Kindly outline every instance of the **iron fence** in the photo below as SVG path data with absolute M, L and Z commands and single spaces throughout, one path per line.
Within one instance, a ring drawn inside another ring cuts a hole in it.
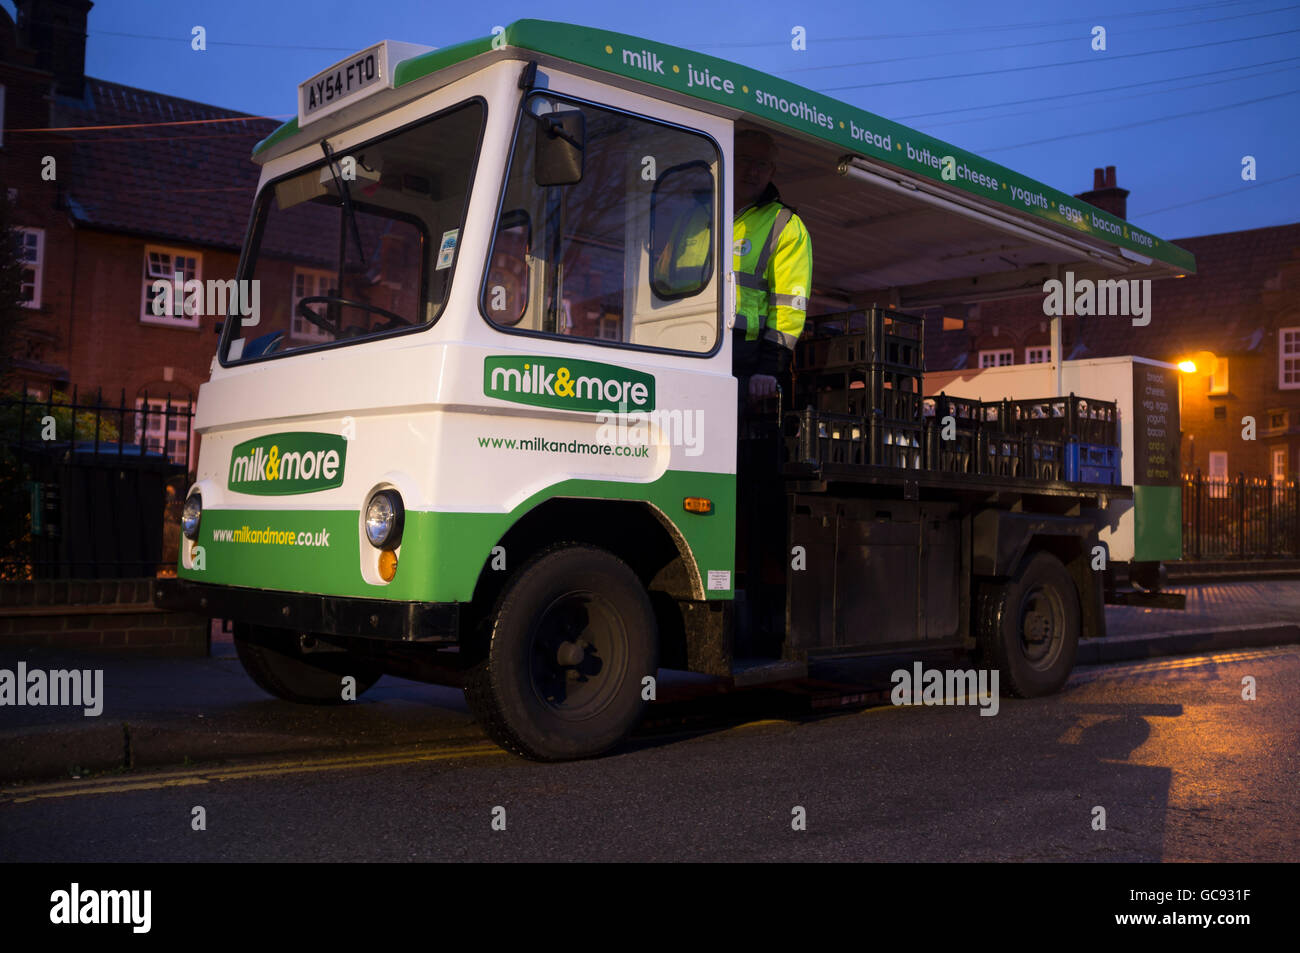
M 1194 474 L 1185 474 L 1183 485 L 1183 521 L 1184 559 L 1234 559 L 1300 556 L 1300 486 L 1294 481 L 1273 481 L 1239 475 L 1235 478 L 1205 478 L 1199 470 Z
M 115 406 L 98 391 L 93 399 L 51 392 L 44 398 L 31 396 L 25 384 L 19 392 L 0 395 L 0 566 L 0 579 L 91 578 L 156 575 L 174 566 L 179 542 L 179 519 L 193 459 L 192 395 L 152 397 L 146 393 L 129 403 L 123 390 Z

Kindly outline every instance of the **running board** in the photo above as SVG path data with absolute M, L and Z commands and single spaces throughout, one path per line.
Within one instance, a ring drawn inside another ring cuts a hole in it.
M 733 660 L 731 680 L 735 687 L 749 687 L 777 682 L 806 679 L 808 674 L 807 662 L 770 659 L 766 658 L 746 658 Z
M 1155 608 L 1185 610 L 1186 596 L 1182 593 L 1160 592 L 1150 592 L 1135 590 L 1120 590 L 1108 594 L 1105 600 L 1107 604 L 1137 606 L 1149 608 Z

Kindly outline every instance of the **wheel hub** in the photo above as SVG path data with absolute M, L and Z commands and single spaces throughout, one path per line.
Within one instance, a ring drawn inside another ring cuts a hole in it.
M 572 591 L 557 598 L 541 615 L 534 629 L 532 676 L 534 690 L 541 701 L 563 717 L 580 718 L 603 707 L 618 688 L 619 678 L 609 676 L 610 664 L 617 670 L 625 661 L 624 634 L 615 614 L 601 596 L 585 591 Z
M 1055 594 L 1046 589 L 1038 588 L 1026 594 L 1022 607 L 1020 631 L 1022 648 L 1025 658 L 1037 668 L 1050 664 L 1058 650 L 1064 631 L 1064 610 Z
M 558 648 L 556 655 L 556 662 L 562 667 L 575 667 L 581 665 L 586 656 L 586 648 L 588 644 L 583 640 L 562 642 Z
M 1032 644 L 1040 644 L 1049 638 L 1052 627 L 1052 619 L 1048 616 L 1041 612 L 1033 611 L 1027 617 L 1025 621 L 1025 631 L 1026 641 Z

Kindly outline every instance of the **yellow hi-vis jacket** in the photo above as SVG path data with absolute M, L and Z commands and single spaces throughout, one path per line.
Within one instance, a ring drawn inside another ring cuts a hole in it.
M 812 271 L 811 239 L 805 226 L 793 210 L 782 204 L 774 187 L 770 185 L 757 201 L 739 212 L 733 225 L 733 264 L 738 286 L 735 334 L 746 341 L 759 343 L 758 353 L 772 355 L 772 345 L 776 345 L 783 360 L 781 367 L 786 366 L 804 326 Z M 779 368 L 772 360 L 759 357 L 756 373 L 775 373 Z

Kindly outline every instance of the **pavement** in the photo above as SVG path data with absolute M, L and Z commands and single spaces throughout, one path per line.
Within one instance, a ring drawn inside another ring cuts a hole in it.
M 215 624 L 209 658 L 148 658 L 43 649 L 0 648 L 0 669 L 15 670 L 19 660 L 31 669 L 103 670 L 103 712 L 88 718 L 81 707 L 0 707 L 0 782 L 76 777 L 143 768 L 272 756 L 342 754 L 395 746 L 413 747 L 481 744 L 485 737 L 469 713 L 460 690 L 385 676 L 355 703 L 336 707 L 299 706 L 269 698 L 243 673 L 229 636 Z M 1193 654 L 1300 642 L 1300 580 L 1268 580 L 1178 586 L 1171 590 L 1187 593 L 1187 611 L 1107 607 L 1108 637 L 1081 642 L 1077 666 L 1170 655 Z M 731 692 L 724 681 L 687 673 L 664 671 L 659 679 L 659 699 L 651 709 L 650 722 L 668 724 L 726 697 L 731 702 L 744 695 L 743 708 L 751 713 L 788 703 L 761 689 Z M 800 697 L 805 703 L 814 695 L 806 691 Z
M 1300 642 L 1300 579 L 1260 581 L 1219 582 L 1196 585 L 1172 585 L 1168 591 L 1187 595 L 1185 610 L 1146 609 L 1128 606 L 1111 606 L 1106 608 L 1107 638 L 1081 641 L 1076 665 L 1097 664 L 1158 656 L 1189 654 Z

